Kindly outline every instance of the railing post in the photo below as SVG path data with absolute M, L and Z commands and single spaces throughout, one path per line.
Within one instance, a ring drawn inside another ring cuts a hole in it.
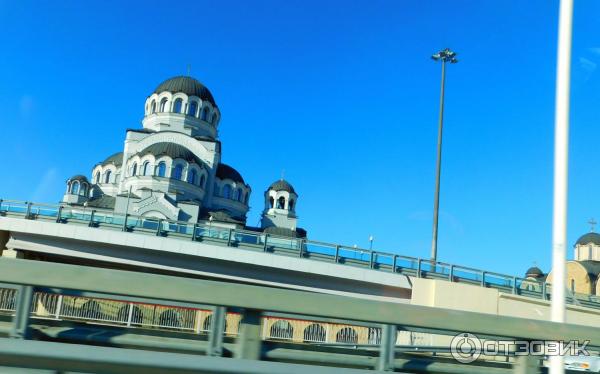
M 131 327 L 131 325 L 133 314 L 133 309 L 134 307 L 133 303 L 129 303 L 128 313 L 127 322 L 127 327 Z
M 513 287 L 512 292 L 513 294 L 517 294 L 517 277 L 513 277 Z
M 59 206 L 59 208 L 57 214 L 56 223 L 61 223 L 62 219 L 61 217 L 62 215 L 63 206 Z
M 63 299 L 63 295 L 58 295 L 58 298 L 55 313 L 55 319 L 60 319 L 60 314 L 62 307 Z
M 395 273 L 397 269 L 397 260 L 398 256 L 397 255 L 393 255 L 392 273 L 393 272 Z
M 300 245 L 299 252 L 299 257 L 302 258 L 304 257 L 304 244 L 305 240 L 304 239 L 300 239 L 299 242 L 299 247 Z
M 89 227 L 93 227 L 94 225 L 94 216 L 96 211 L 92 209 L 90 217 L 90 221 L 88 225 Z
M 266 252 L 267 252 L 268 248 L 267 244 L 268 240 L 268 238 L 269 234 L 265 234 L 264 239 L 264 244 L 263 251 Z
M 377 361 L 376 370 L 383 371 L 394 371 L 395 349 L 397 330 L 396 325 L 382 325 L 382 335 L 380 343 L 380 348 L 379 357 Z
M 375 257 L 375 253 L 374 251 L 370 251 L 370 268 L 373 269 L 374 267 Z
M 482 271 L 481 274 L 481 286 L 484 287 L 485 287 L 485 276 L 486 272 L 484 271 Z
M 127 224 L 129 214 L 127 213 L 126 212 L 123 225 L 122 230 L 123 231 L 125 232 L 128 231 Z
M 227 244 L 227 246 L 231 246 L 231 241 L 233 233 L 233 229 L 231 228 L 230 227 L 229 232 Z
M 198 228 L 198 224 L 196 222 L 193 227 L 192 240 L 192 241 L 196 241 L 196 233 Z
M 339 262 L 339 256 L 340 246 L 338 245 L 336 245 L 335 251 L 335 255 L 334 262 L 337 263 Z
M 162 234 L 162 219 L 160 219 L 159 218 L 156 232 L 156 236 L 161 236 Z
M 421 271 L 422 259 L 419 258 L 417 261 L 417 278 L 421 278 Z
M 27 208 L 25 218 L 27 219 L 31 219 L 31 209 L 32 203 L 30 202 L 27 203 Z
M 450 266 L 449 275 L 449 281 L 452 282 L 454 281 L 454 265 L 452 265 Z
M 223 336 L 225 328 L 226 311 L 224 307 L 214 307 L 212 315 L 209 336 L 208 347 L 206 353 L 209 356 L 215 356 L 219 357 L 223 355 Z
M 239 331 L 237 351 L 234 356 L 236 358 L 255 360 L 259 360 L 262 354 L 261 349 L 262 342 L 260 334 L 260 312 L 257 310 L 245 310 L 243 313 Z
M 30 334 L 29 327 L 29 320 L 31 312 L 34 288 L 31 286 L 20 286 L 17 291 L 17 299 L 15 315 L 13 318 L 13 322 L 11 330 L 9 334 L 10 338 L 23 339 L 28 339 Z

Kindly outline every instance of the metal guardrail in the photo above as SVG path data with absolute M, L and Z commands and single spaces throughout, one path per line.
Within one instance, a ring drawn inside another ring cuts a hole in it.
M 509 293 L 550 301 L 551 284 L 518 277 L 441 262 L 434 262 L 424 259 L 310 240 L 276 236 L 259 232 L 235 229 L 227 229 L 209 224 L 190 223 L 102 212 L 91 209 L 0 199 L 0 215 L 67 224 L 86 225 L 90 227 L 161 236 L 182 240 L 187 240 L 282 255 L 293 256 L 312 260 L 366 268 L 417 277 L 446 280 L 493 288 Z M 572 294 L 567 299 L 567 303 L 600 309 L 600 298 L 594 295 Z
M 489 373 L 502 371 L 479 363 L 467 365 L 452 364 L 452 368 L 440 369 L 430 362 L 416 366 L 395 350 L 395 342 L 390 338 L 397 330 L 418 331 L 440 334 L 453 334 L 459 332 L 469 332 L 485 338 L 563 341 L 590 341 L 589 346 L 600 347 L 600 328 L 452 310 L 300 291 L 186 278 L 27 260 L 0 259 L 0 280 L 4 286 L 17 289 L 15 314 L 9 334 L 15 339 L 31 339 L 30 314 L 35 293 L 40 290 L 84 297 L 104 295 L 105 299 L 118 300 L 128 299 L 150 304 L 166 304 L 192 308 L 202 305 L 210 305 L 215 314 L 205 346 L 206 355 L 216 357 L 232 355 L 234 359 L 222 358 L 230 365 L 251 361 L 272 360 L 287 363 L 298 363 L 360 369 L 369 367 L 388 371 L 399 370 L 403 372 L 476 372 Z M 383 336 L 375 352 L 353 348 L 299 349 L 293 344 L 275 346 L 261 340 L 260 316 L 269 313 L 288 313 L 304 318 L 322 318 L 345 320 L 349 323 L 372 323 L 380 326 Z M 54 352 L 19 352 L 21 359 L 12 359 L 10 366 L 34 367 L 39 368 L 54 354 L 61 363 L 75 361 L 80 365 L 87 350 L 82 348 L 78 351 L 54 345 Z M 225 343 L 222 335 L 227 310 L 237 310 L 241 315 L 239 333 L 233 342 Z M 13 347 L 0 340 L 0 359 L 10 359 Z M 95 366 L 88 366 L 86 371 L 103 369 L 110 366 L 111 360 L 105 357 L 106 362 L 91 361 Z M 210 365 L 216 365 L 214 372 L 219 372 L 221 360 L 212 360 Z M 36 355 L 46 355 L 46 361 L 31 360 Z M 57 357 L 67 351 L 71 352 L 68 357 Z M 237 365 L 237 372 L 246 372 Z M 68 366 L 73 370 L 82 366 Z M 159 342 L 155 349 L 162 350 Z M 131 357 L 140 357 L 136 352 Z

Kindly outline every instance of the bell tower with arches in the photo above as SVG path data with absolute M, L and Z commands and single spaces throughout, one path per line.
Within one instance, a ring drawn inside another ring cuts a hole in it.
M 265 193 L 265 207 L 262 214 L 261 225 L 263 229 L 274 227 L 296 231 L 297 227 L 296 204 L 298 196 L 291 184 L 283 179 L 272 183 Z

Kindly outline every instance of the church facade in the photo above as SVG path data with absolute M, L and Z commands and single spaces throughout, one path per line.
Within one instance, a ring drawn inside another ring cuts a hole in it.
M 600 234 L 592 231 L 581 236 L 576 242 L 574 246 L 574 259 L 567 261 L 566 272 L 566 287 L 572 293 L 591 295 L 600 295 Z M 539 268 L 534 266 L 527 270 L 526 275 L 527 280 L 534 282 L 544 282 L 552 283 L 553 274 L 552 271 L 546 274 Z
M 62 203 L 71 206 L 78 206 L 99 211 L 191 223 L 209 223 L 218 226 L 259 231 L 293 237 L 305 237 L 307 232 L 297 227 L 296 204 L 298 196 L 290 183 L 282 179 L 274 182 L 265 190 L 265 204 L 260 228 L 246 226 L 251 187 L 237 170 L 221 161 L 221 143 L 218 137 L 218 130 L 221 120 L 221 113 L 211 92 L 196 79 L 186 76 L 180 76 L 163 81 L 145 100 L 142 128 L 127 130 L 123 150 L 113 154 L 91 168 L 90 178 L 79 174 L 68 179 Z

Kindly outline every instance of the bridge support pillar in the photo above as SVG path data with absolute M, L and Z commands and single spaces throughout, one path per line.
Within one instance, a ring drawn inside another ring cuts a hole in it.
M 209 335 L 209 342 L 207 351 L 207 355 L 212 356 L 219 357 L 223 355 L 223 337 L 225 326 L 226 311 L 224 307 L 214 307 L 211 319 L 212 318 Z
M 394 371 L 395 349 L 396 342 L 397 336 L 397 327 L 392 325 L 382 325 L 382 336 L 380 344 L 380 354 L 377 363 L 376 370 L 383 371 Z
M 246 309 L 243 313 L 242 319 L 240 324 L 238 340 L 238 349 L 235 356 L 237 358 L 256 360 L 260 360 L 261 357 L 262 341 L 260 333 L 260 312 L 257 310 Z
M 15 315 L 13 318 L 13 324 L 10 333 L 10 338 L 23 339 L 29 339 L 29 320 L 32 307 L 33 295 L 33 286 L 21 286 L 17 289 Z

